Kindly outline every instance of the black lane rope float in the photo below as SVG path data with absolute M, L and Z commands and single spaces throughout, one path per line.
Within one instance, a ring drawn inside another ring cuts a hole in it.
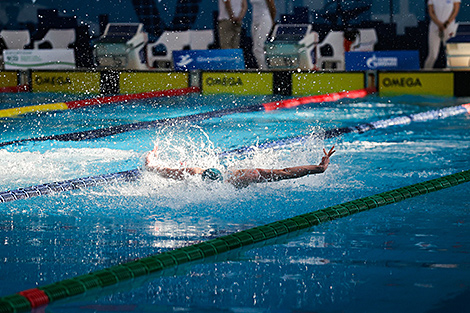
M 286 108 L 293 108 L 303 104 L 326 102 L 336 101 L 345 98 L 357 98 L 364 97 L 374 92 L 374 89 L 368 88 L 364 89 L 348 91 L 290 99 L 238 108 L 226 109 L 203 113 L 172 118 L 168 118 L 152 121 L 137 122 L 123 125 L 111 126 L 105 128 L 88 130 L 84 131 L 55 135 L 44 136 L 33 138 L 27 138 L 0 143 L 0 147 L 28 142 L 38 142 L 51 140 L 64 141 L 80 141 L 101 138 L 127 132 L 146 129 L 150 129 L 163 126 L 172 125 L 184 122 L 195 122 L 211 118 L 220 117 L 237 113 L 244 113 L 262 111 L 269 111 Z
M 253 112 L 262 110 L 262 106 L 256 105 L 247 107 L 227 109 L 195 114 L 191 115 L 171 118 L 167 118 L 151 121 L 138 122 L 124 125 L 110 126 L 106 128 L 89 130 L 77 132 L 56 135 L 52 135 L 33 138 L 29 138 L 10 141 L 0 143 L 0 147 L 28 142 L 38 142 L 51 140 L 64 141 L 80 141 L 101 138 L 118 134 L 137 130 L 150 129 L 158 127 L 169 126 L 185 122 L 196 122 L 211 118 L 220 117 L 227 115 L 238 113 Z
M 393 126 L 400 126 L 409 124 L 413 122 L 422 122 L 437 119 L 443 119 L 448 117 L 467 113 L 470 114 L 470 102 L 469 104 L 459 105 L 437 110 L 432 110 L 415 114 L 399 116 L 398 117 L 362 124 L 352 127 L 345 127 L 326 130 L 322 133 L 318 134 L 318 138 L 325 139 L 337 137 L 344 134 L 353 133 L 363 133 L 372 130 L 390 127 Z M 302 135 L 279 140 L 266 142 L 256 146 L 249 146 L 241 147 L 221 153 L 220 156 L 226 156 L 236 154 L 244 154 L 252 152 L 258 149 L 279 148 L 283 146 L 302 143 L 312 137 L 312 135 Z
M 449 175 L 385 192 L 351 201 L 293 217 L 213 239 L 200 243 L 168 251 L 86 274 L 40 287 L 26 290 L 0 298 L 0 313 L 16 313 L 29 311 L 46 305 L 55 301 L 79 295 L 94 289 L 114 285 L 124 281 L 151 274 L 176 266 L 206 258 L 226 252 L 248 246 L 293 232 L 319 225 L 319 224 L 383 206 L 395 203 L 417 196 L 426 194 L 465 183 L 470 181 L 470 169 L 462 172 Z
M 49 183 L 3 192 L 0 193 L 0 203 L 7 202 L 55 193 L 90 187 L 94 186 L 107 185 L 122 182 L 130 182 L 138 180 L 141 176 L 142 173 L 140 169 L 136 169 L 114 173 L 95 176 L 74 179 L 57 182 Z
M 131 170 L 115 173 L 75 179 L 58 182 L 50 183 L 12 190 L 0 192 L 0 203 L 7 202 L 39 196 L 59 192 L 100 185 L 106 185 L 118 182 L 129 182 L 138 180 L 142 174 L 141 169 L 133 169 Z M 441 119 L 461 114 L 470 113 L 470 104 L 449 107 L 442 109 L 423 112 L 406 116 L 402 116 L 359 125 L 354 127 L 334 128 L 336 129 L 327 130 L 322 134 L 323 138 L 331 138 L 350 133 L 362 133 L 370 130 L 402 125 L 406 125 L 412 122 L 422 122 L 437 119 Z M 249 153 L 259 149 L 279 148 L 283 146 L 296 144 L 304 142 L 312 137 L 310 134 L 305 136 L 300 136 L 274 141 L 263 143 L 257 146 L 251 146 L 238 148 L 220 153 L 218 157 L 225 157 L 231 155 L 240 155 Z

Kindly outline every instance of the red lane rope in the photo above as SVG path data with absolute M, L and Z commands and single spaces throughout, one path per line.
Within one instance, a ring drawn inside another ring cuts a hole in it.
M 28 92 L 29 90 L 29 86 L 27 85 L 17 85 L 19 86 L 14 86 L 0 87 L 0 93 L 11 93 Z
M 48 297 L 45 292 L 37 288 L 32 288 L 34 289 L 30 289 L 17 293 L 19 294 L 26 298 L 31 304 L 31 308 L 36 308 L 47 304 L 50 302 Z
M 270 111 L 278 109 L 287 108 L 292 108 L 301 105 L 310 103 L 329 102 L 336 101 L 343 98 L 358 98 L 367 96 L 367 95 L 376 92 L 375 88 L 366 88 L 363 89 L 348 91 L 319 95 L 303 97 L 273 102 L 263 104 L 265 111 Z
M 461 105 L 466 109 L 469 114 L 470 114 L 470 103 L 466 104 Z
M 200 87 L 189 87 L 187 88 L 175 89 L 142 93 L 136 94 L 132 94 L 111 96 L 71 101 L 64 103 L 67 105 L 68 109 L 72 109 L 82 107 L 93 105 L 110 103 L 117 102 L 123 102 L 133 100 L 144 99 L 156 97 L 175 96 L 183 95 L 191 93 L 195 93 L 200 92 Z

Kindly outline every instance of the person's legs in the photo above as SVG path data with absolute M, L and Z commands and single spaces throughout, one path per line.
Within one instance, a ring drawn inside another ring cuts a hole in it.
M 232 39 L 232 31 L 231 27 L 232 23 L 230 20 L 219 20 L 218 23 L 219 32 L 219 36 L 220 48 L 223 49 L 230 49 L 232 44 L 231 45 Z
M 253 50 L 253 53 L 257 61 L 258 67 L 260 69 L 266 69 L 267 67 L 265 57 L 265 53 L 264 49 L 266 40 L 272 27 L 272 19 L 268 16 L 264 16 L 260 19 L 252 22 L 252 28 Z
M 241 30 L 241 24 L 236 24 L 232 23 L 231 28 L 232 32 L 231 49 L 236 49 L 240 48 Z
M 436 28 L 431 27 L 429 28 L 428 49 L 428 55 L 424 64 L 424 68 L 427 69 L 431 69 L 433 68 L 438 56 L 440 48 L 441 40 L 438 29 Z
M 235 24 L 229 20 L 218 20 L 219 30 L 219 40 L 221 49 L 236 49 L 240 47 L 241 24 Z

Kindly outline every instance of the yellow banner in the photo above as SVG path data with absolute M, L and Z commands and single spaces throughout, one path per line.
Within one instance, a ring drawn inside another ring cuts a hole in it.
M 122 72 L 119 77 L 120 89 L 120 94 L 126 94 L 141 93 L 155 91 L 186 88 L 189 87 L 188 73 L 176 72 Z
M 1 71 L 0 74 L 0 88 L 3 87 L 13 87 L 18 85 L 18 81 L 17 72 L 15 71 Z
M 220 72 L 203 72 L 202 77 L 202 88 L 203 94 L 226 94 L 249 95 L 269 95 L 273 93 L 273 73 L 264 73 Z
M 32 71 L 32 92 L 57 92 L 72 93 L 95 94 L 100 94 L 100 73 L 96 72 L 77 72 L 55 71 Z
M 378 88 L 380 96 L 411 95 L 427 95 L 452 97 L 454 94 L 454 77 L 453 73 L 440 73 L 432 72 L 428 73 L 414 72 L 379 72 L 379 79 Z
M 365 84 L 364 73 L 359 72 L 347 73 L 339 72 L 341 73 L 292 73 L 292 95 L 299 96 L 325 94 L 352 90 L 356 90 L 365 88 Z

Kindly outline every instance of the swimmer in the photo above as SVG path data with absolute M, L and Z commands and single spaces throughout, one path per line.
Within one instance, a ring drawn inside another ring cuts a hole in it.
M 163 177 L 178 180 L 184 180 L 185 175 L 201 175 L 203 180 L 214 181 L 220 181 L 229 183 L 238 188 L 242 188 L 254 183 L 274 182 L 289 179 L 299 178 L 311 174 L 319 174 L 325 172 L 329 164 L 330 158 L 335 153 L 334 145 L 328 152 L 323 148 L 324 155 L 318 165 L 307 165 L 292 167 L 281 169 L 263 169 L 259 168 L 247 169 L 240 169 L 229 172 L 225 180 L 220 170 L 213 168 L 204 169 L 197 167 L 189 167 L 176 169 L 151 165 L 151 155 L 156 156 L 157 147 L 147 154 L 145 168 L 150 171 L 158 174 Z

